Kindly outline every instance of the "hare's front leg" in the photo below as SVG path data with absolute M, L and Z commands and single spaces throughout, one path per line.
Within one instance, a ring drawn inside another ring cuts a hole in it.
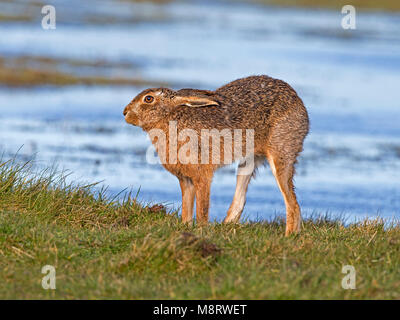
M 210 198 L 211 179 L 209 179 L 205 178 L 200 178 L 193 181 L 196 189 L 196 220 L 198 224 L 203 225 L 208 223 L 209 204 Z
M 193 212 L 195 193 L 195 188 L 190 178 L 185 177 L 183 178 L 179 178 L 180 185 L 182 194 L 182 222 L 185 223 L 191 223 L 193 218 Z

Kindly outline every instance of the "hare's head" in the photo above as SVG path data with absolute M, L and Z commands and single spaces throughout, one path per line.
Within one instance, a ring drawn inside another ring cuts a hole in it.
M 183 89 L 176 91 L 166 88 L 150 88 L 152 89 L 147 89 L 138 94 L 126 107 L 123 113 L 127 122 L 133 125 L 143 127 L 151 126 L 152 123 L 156 123 L 162 120 L 167 119 L 169 114 L 178 108 L 189 107 L 219 106 L 220 104 L 217 100 L 212 91 L 188 89 Z

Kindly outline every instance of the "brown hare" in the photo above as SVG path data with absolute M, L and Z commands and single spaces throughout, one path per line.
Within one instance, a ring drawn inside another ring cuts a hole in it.
M 208 223 L 210 188 L 214 172 L 219 168 L 235 161 L 239 162 L 235 194 L 224 222 L 238 222 L 245 204 L 248 185 L 258 166 L 268 161 L 284 199 L 286 207 L 286 235 L 300 231 L 301 214 L 294 189 L 293 180 L 296 160 L 303 147 L 303 142 L 309 130 L 309 118 L 305 107 L 293 88 L 283 81 L 262 75 L 238 79 L 214 91 L 190 89 L 183 89 L 176 91 L 166 88 L 155 88 L 145 90 L 136 96 L 126 107 L 123 113 L 127 122 L 140 127 L 149 134 L 164 167 L 178 178 L 182 192 L 182 220 L 187 223 L 192 221 L 193 217 L 194 200 L 196 196 L 196 219 L 199 224 Z M 242 149 L 246 144 L 246 155 L 242 156 Z

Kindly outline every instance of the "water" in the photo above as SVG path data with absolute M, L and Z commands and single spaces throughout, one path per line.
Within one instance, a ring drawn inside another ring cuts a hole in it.
M 214 89 L 234 79 L 253 74 L 265 74 L 285 80 L 294 87 L 308 108 L 311 121 L 311 130 L 297 168 L 296 184 L 299 201 L 305 216 L 328 213 L 332 216 L 344 216 L 350 219 L 370 217 L 399 218 L 400 211 L 400 14 L 357 13 L 357 30 L 350 31 L 341 29 L 341 12 L 317 10 L 289 9 L 225 2 L 173 2 L 165 4 L 150 4 L 123 2 L 123 7 L 112 6 L 110 1 L 96 2 L 97 6 L 85 5 L 76 10 L 61 1 L 47 1 L 61 8 L 56 31 L 41 30 L 40 22 L 0 24 L 0 56 L 41 55 L 62 58 L 104 59 L 117 62 L 124 61 L 139 66 L 138 73 L 145 79 L 167 81 L 175 88 L 183 86 Z M 113 193 L 125 189 L 140 190 L 139 198 L 145 201 L 166 203 L 172 208 L 180 207 L 180 192 L 177 179 L 158 165 L 147 164 L 145 156 L 150 142 L 142 131 L 125 123 L 121 113 L 124 107 L 143 87 L 108 87 L 75 86 L 71 87 L 46 87 L 31 89 L 0 88 L 0 149 L 5 158 L 12 157 L 20 148 L 19 159 L 35 158 L 38 168 L 54 164 L 73 172 L 71 178 L 90 182 L 103 181 Z M 266 219 L 284 213 L 284 203 L 270 171 L 268 167 L 261 170 L 250 186 L 244 216 L 253 219 Z M 210 219 L 222 220 L 234 193 L 235 167 L 227 167 L 218 172 L 213 181 Z M 105 23 L 112 17 L 121 23 Z M 103 23 L 93 23 L 93 16 Z

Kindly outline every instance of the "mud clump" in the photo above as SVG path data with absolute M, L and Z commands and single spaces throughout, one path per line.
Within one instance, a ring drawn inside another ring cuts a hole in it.
M 182 232 L 182 244 L 186 246 L 193 246 L 200 254 L 203 258 L 205 258 L 210 257 L 215 258 L 221 254 L 222 250 L 215 244 L 207 240 L 199 238 L 193 234 L 188 232 L 184 232 L 183 234 Z
M 161 204 L 156 204 L 150 207 L 146 207 L 147 211 L 150 213 L 162 213 L 166 214 L 167 211 L 165 206 Z

